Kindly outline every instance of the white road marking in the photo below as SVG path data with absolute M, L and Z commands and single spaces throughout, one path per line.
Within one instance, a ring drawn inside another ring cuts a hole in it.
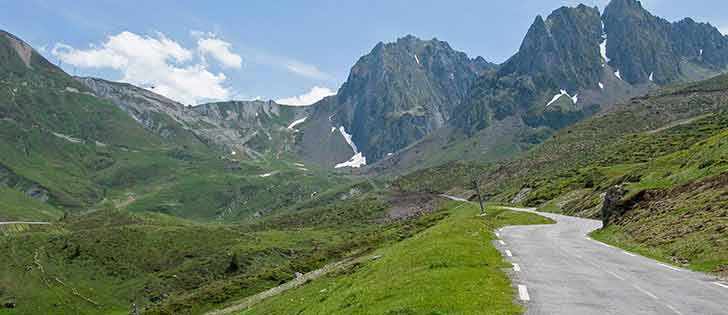
M 530 299 L 530 297 L 526 286 L 524 285 L 518 285 L 519 296 L 522 301 L 529 301 Z
M 617 274 L 613 272 L 609 271 L 605 271 L 616 278 L 620 280 L 623 280 L 624 282 L 625 279 Z
M 666 305 L 667 307 L 675 313 L 679 315 L 682 315 L 682 313 L 678 310 L 672 306 L 670 305 Z
M 499 240 L 499 244 L 502 245 L 506 245 L 504 241 L 503 240 Z
M 650 292 L 636 285 L 633 285 L 633 287 L 645 294 L 653 298 L 654 299 L 659 299 L 659 298 Z
M 728 285 L 723 284 L 719 282 L 715 282 L 713 283 L 721 287 L 728 289 Z
M 623 251 L 624 254 L 634 257 L 638 256 L 636 255 L 626 251 Z
M 520 272 L 521 270 L 520 266 L 517 264 L 513 264 L 513 270 L 516 272 Z
M 594 241 L 601 245 L 605 247 L 612 248 L 613 248 L 612 246 L 598 241 Z
M 509 250 L 505 250 L 505 252 L 508 257 L 512 257 L 513 256 L 511 251 Z
M 670 266 L 666 264 L 660 263 L 658 263 L 659 265 L 669 269 L 677 271 L 681 271 L 680 269 Z

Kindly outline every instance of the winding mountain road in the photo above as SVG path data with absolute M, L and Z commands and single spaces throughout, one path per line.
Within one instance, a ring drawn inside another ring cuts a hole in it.
M 720 282 L 708 275 L 671 266 L 622 250 L 588 238 L 588 233 L 601 227 L 601 221 L 590 220 L 554 214 L 537 212 L 533 209 L 506 208 L 510 210 L 531 212 L 556 220 L 556 224 L 551 225 L 503 227 L 495 235 L 500 238 L 495 244 L 508 260 L 514 264 L 511 276 L 519 292 L 519 298 L 527 307 L 527 314 L 728 314 L 728 283 Z

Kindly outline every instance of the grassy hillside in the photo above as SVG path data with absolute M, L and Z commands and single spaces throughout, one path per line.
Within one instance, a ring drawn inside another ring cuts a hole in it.
M 61 217 L 63 214 L 60 210 L 34 199 L 19 191 L 5 187 L 0 187 L 0 201 L 2 201 L 2 211 L 0 214 L 0 221 L 53 221 Z
M 201 140 L 191 135 L 184 126 L 167 116 L 164 122 L 147 128 L 109 101 L 95 97 L 87 87 L 46 60 L 25 43 L 4 31 L 0 36 L 0 155 L 0 186 L 25 194 L 28 199 L 6 191 L 0 195 L 0 203 L 9 206 L 0 208 L 0 218 L 44 217 L 48 219 L 57 218 L 64 212 L 77 213 L 100 209 L 125 209 L 135 212 L 156 212 L 205 221 L 246 221 L 313 199 L 317 194 L 349 181 L 325 170 L 300 164 L 295 156 L 273 153 L 257 161 L 241 159 L 242 154 L 220 153 L 212 143 L 210 148 Z M 287 125 L 294 114 L 290 108 L 284 107 L 278 121 L 266 122 L 270 127 Z M 240 111 L 253 110 L 244 104 L 234 108 Z
M 514 303 L 514 290 L 502 269 L 509 266 L 491 244 L 493 240 L 493 230 L 503 225 L 542 224 L 548 223 L 548 219 L 531 214 L 511 212 L 496 208 L 489 208 L 486 218 L 478 217 L 478 208 L 469 204 L 458 204 L 453 202 L 446 205 L 447 218 L 412 238 L 377 250 L 371 254 L 382 258 L 363 263 L 350 270 L 314 281 L 300 288 L 287 292 L 256 305 L 240 314 L 399 314 L 519 314 L 523 311 L 522 307 Z
M 11 226 L 0 231 L 0 248 L 6 254 L 0 260 L 0 305 L 9 300 L 18 303 L 12 314 L 88 314 L 109 313 L 127 314 L 133 302 L 149 313 L 169 314 L 196 313 L 221 302 L 249 295 L 291 279 L 295 272 L 312 270 L 334 259 L 354 254 L 391 239 L 398 239 L 419 228 L 387 219 L 387 201 L 363 196 L 371 187 L 350 194 L 351 180 L 324 170 L 298 163 L 295 157 L 281 154 L 256 161 L 239 159 L 239 155 L 219 153 L 185 132 L 159 132 L 148 130 L 116 106 L 91 94 L 89 90 L 12 35 L 0 32 L 0 220 L 52 221 L 50 226 Z M 338 218 L 327 224 L 294 225 L 308 217 Z M 321 200 L 331 201 L 326 208 L 316 203 Z M 167 121 L 165 129 L 176 128 L 173 121 Z M 347 191 L 346 196 L 334 192 Z
M 391 244 L 407 238 L 441 219 L 443 214 L 425 215 L 413 220 L 391 219 L 389 212 L 391 204 L 386 198 L 363 194 L 354 197 L 300 210 L 273 215 L 251 225 L 202 224 L 165 215 L 148 213 L 136 214 L 121 210 L 103 210 L 79 216 L 72 215 L 54 225 L 3 235 L 0 247 L 5 254 L 0 261 L 7 269 L 0 273 L 0 300 L 16 301 L 17 307 L 11 314 L 35 314 L 52 310 L 56 314 L 127 313 L 133 302 L 149 314 L 178 314 L 199 313 L 222 303 L 254 294 L 292 279 L 296 272 L 308 272 L 332 261 L 360 255 L 385 244 Z

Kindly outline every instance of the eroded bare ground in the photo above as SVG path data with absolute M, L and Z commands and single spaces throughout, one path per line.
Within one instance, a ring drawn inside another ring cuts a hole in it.
M 390 208 L 387 213 L 385 220 L 390 222 L 418 217 L 432 212 L 436 210 L 441 199 L 441 198 L 436 195 L 428 193 L 418 193 L 396 192 L 389 197 Z

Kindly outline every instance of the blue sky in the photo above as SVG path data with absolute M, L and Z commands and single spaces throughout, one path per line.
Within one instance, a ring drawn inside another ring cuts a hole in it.
M 149 1 L 73 0 L 0 0 L 0 27 L 23 38 L 56 63 L 63 59 L 63 68 L 71 74 L 97 76 L 112 80 L 122 80 L 146 87 L 186 103 L 196 103 L 216 99 L 284 99 L 290 103 L 305 104 L 334 91 L 344 82 L 352 65 L 379 41 L 392 41 L 408 33 L 425 39 L 436 38 L 447 41 L 456 49 L 495 62 L 502 62 L 516 52 L 525 33 L 536 15 L 545 15 L 562 5 L 577 5 L 580 1 L 533 0 L 466 0 L 435 1 L 379 0 L 351 1 L 333 0 L 221 1 L 161 0 Z M 725 34 L 728 30 L 728 2 L 721 0 L 645 0 L 644 5 L 655 14 L 673 21 L 688 16 L 717 25 Z M 584 0 L 585 5 L 604 7 L 608 0 Z

